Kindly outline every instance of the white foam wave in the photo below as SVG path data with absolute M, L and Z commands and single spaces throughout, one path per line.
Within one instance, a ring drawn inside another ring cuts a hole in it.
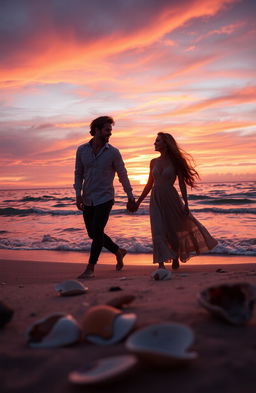
M 80 242 L 70 242 L 65 239 L 55 238 L 49 235 L 44 235 L 40 240 L 36 241 L 21 239 L 12 239 L 0 238 L 0 249 L 19 250 L 50 250 L 73 251 L 89 251 L 91 246 L 91 241 L 90 239 Z M 209 252 L 209 254 L 228 255 L 239 255 L 256 256 L 256 238 L 250 239 L 220 239 L 218 244 L 214 249 Z M 152 253 L 152 243 L 151 238 L 139 238 L 134 237 L 130 238 L 126 238 L 114 239 L 122 248 L 126 248 L 128 252 L 133 254 Z

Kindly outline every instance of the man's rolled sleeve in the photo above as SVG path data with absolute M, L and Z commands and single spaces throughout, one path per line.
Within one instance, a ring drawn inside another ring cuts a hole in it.
M 81 196 L 81 192 L 83 183 L 83 171 L 84 171 L 80 155 L 80 148 L 78 148 L 76 154 L 76 158 L 74 176 L 74 184 L 73 186 L 76 192 L 76 196 Z

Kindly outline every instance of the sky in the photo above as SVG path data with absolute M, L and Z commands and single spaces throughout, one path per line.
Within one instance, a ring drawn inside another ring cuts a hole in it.
M 252 0 L 83 0 L 0 0 L 0 189 L 72 186 L 76 148 L 90 139 L 89 124 L 95 118 L 102 115 L 110 115 L 116 120 L 110 143 L 120 149 L 132 184 L 144 183 L 147 179 L 150 160 L 158 155 L 154 150 L 154 141 L 158 131 L 171 133 L 183 149 L 192 155 L 202 181 L 232 181 L 255 180 L 256 156 L 256 46 L 256 2 Z

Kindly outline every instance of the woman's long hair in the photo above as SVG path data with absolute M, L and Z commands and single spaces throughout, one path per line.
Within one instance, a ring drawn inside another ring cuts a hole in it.
M 162 137 L 167 146 L 168 154 L 176 170 L 183 178 L 186 184 L 192 188 L 195 187 L 196 180 L 200 178 L 199 175 L 194 166 L 193 158 L 187 153 L 179 147 L 173 136 L 168 133 L 159 132 L 158 135 Z

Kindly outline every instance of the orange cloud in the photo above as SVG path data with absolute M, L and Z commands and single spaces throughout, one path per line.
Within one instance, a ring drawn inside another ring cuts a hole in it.
M 204 178 L 211 178 L 215 172 L 219 178 L 227 176 L 227 171 L 243 178 L 255 172 L 254 146 L 255 116 L 255 85 L 253 13 L 242 4 L 234 0 L 179 1 L 161 0 L 154 2 L 137 1 L 135 14 L 130 2 L 119 2 L 108 0 L 101 13 L 95 11 L 96 3 L 82 2 L 80 12 L 73 6 L 62 7 L 60 2 L 55 2 L 56 9 L 54 14 L 49 2 L 33 2 L 29 10 L 24 2 L 21 13 L 11 15 L 8 26 L 2 40 L 3 44 L 0 78 L 0 101 L 2 117 L 0 123 L 1 185 L 19 186 L 72 185 L 76 147 L 90 139 L 89 126 L 92 119 L 102 114 L 112 115 L 116 121 L 111 140 L 112 144 L 120 149 L 132 181 L 143 182 L 147 177 L 150 159 L 158 155 L 153 145 L 157 131 L 171 132 L 182 147 L 193 155 Z
M 194 104 L 178 109 L 177 109 L 165 114 L 165 116 L 174 115 L 184 115 L 195 112 L 200 111 L 212 107 L 217 107 L 221 105 L 231 105 L 229 104 L 237 105 L 245 103 L 256 103 L 256 86 L 249 86 L 232 92 L 228 94 L 214 98 L 204 100 Z
M 196 0 L 192 2 L 171 3 L 166 2 L 152 10 L 148 9 L 148 18 L 147 23 L 130 23 L 124 19 L 124 23 L 116 28 L 113 20 L 113 28 L 98 35 L 90 30 L 83 32 L 78 22 L 72 26 L 61 21 L 55 27 L 54 23 L 58 23 L 58 19 L 53 20 L 50 9 L 43 9 L 43 3 L 40 23 L 35 27 L 34 31 L 30 30 L 25 34 L 21 34 L 18 38 L 19 44 L 15 45 L 14 39 L 5 48 L 6 60 L 2 65 L 0 76 L 0 81 L 15 80 L 19 83 L 28 83 L 37 80 L 48 82 L 62 80 L 65 71 L 73 70 L 67 74 L 70 80 L 77 79 L 74 71 L 80 70 L 82 64 L 87 68 L 96 64 L 105 57 L 135 48 L 145 47 L 160 39 L 166 34 L 194 18 L 214 15 L 224 7 L 235 2 L 235 0 L 204 0 L 206 1 Z M 87 15 L 85 10 L 80 10 L 81 15 L 85 11 L 84 18 L 79 15 L 78 21 L 84 25 Z M 145 10 L 140 10 L 138 5 L 137 14 L 132 19 L 141 18 L 140 13 Z M 35 9 L 29 10 L 32 17 Z M 5 37 L 8 44 L 9 32 Z M 56 15 L 61 10 L 55 9 Z M 73 18 L 71 12 L 68 18 Z

